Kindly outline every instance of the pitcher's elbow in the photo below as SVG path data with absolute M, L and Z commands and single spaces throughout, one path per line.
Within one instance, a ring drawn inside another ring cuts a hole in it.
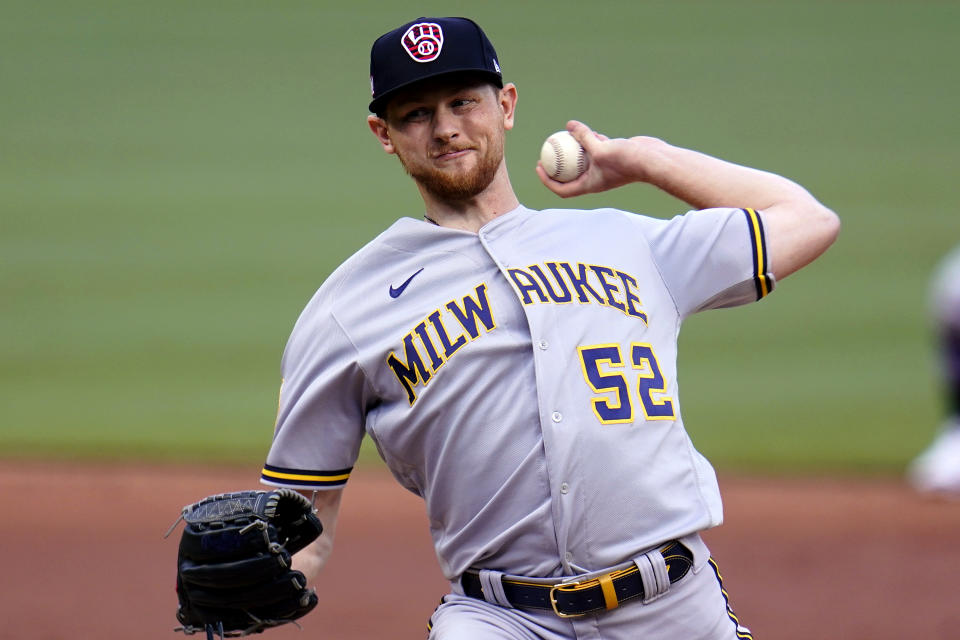
M 830 240 L 831 244 L 836 240 L 840 232 L 842 224 L 839 216 L 831 209 L 824 207 L 827 216 L 829 220 L 828 224 L 830 232 Z
M 821 243 L 821 252 L 824 251 L 834 243 L 839 235 L 841 228 L 841 222 L 839 216 L 831 209 L 817 202 L 815 207 L 808 219 L 810 224 L 816 226 L 818 235 Z

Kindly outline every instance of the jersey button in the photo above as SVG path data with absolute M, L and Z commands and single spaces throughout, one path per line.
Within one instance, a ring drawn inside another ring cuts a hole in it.
M 572 553 L 570 552 L 566 552 L 565 555 L 565 559 L 568 564 L 572 564 L 574 559 Z
M 561 422 L 563 418 L 561 413 L 557 411 L 556 411 L 552 413 L 551 418 L 553 422 L 557 423 Z
M 567 494 L 569 490 L 569 487 L 568 483 L 564 482 L 563 484 L 562 482 L 560 489 L 562 494 Z
M 542 350 L 547 350 L 549 346 L 548 342 L 545 340 L 540 340 L 538 343 L 538 347 Z

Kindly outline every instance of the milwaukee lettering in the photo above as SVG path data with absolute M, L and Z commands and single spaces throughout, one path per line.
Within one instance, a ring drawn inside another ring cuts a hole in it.
M 638 318 L 646 324 L 648 319 L 647 313 L 642 310 L 642 303 L 637 292 L 638 280 L 625 272 L 607 266 L 560 262 L 546 262 L 541 265 L 535 264 L 522 268 L 511 268 L 507 270 L 524 305 L 539 303 L 566 304 L 574 302 L 581 304 L 593 303 L 616 309 L 629 316 Z
M 426 386 L 434 375 L 465 345 L 496 328 L 485 284 L 476 285 L 473 293 L 465 296 L 460 300 L 452 300 L 429 314 L 402 338 L 402 357 L 392 350 L 385 361 L 406 392 L 411 407 L 416 401 L 419 387 Z

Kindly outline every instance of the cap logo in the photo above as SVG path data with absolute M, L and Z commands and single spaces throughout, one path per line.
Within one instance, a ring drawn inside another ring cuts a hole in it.
M 441 28 L 437 23 L 424 23 L 413 24 L 404 34 L 401 41 L 406 51 L 414 61 L 422 63 L 434 61 L 439 57 L 443 43 L 443 33 Z

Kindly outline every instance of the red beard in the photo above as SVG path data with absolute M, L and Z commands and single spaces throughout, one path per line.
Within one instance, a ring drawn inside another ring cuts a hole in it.
M 471 199 L 485 190 L 492 182 L 503 158 L 502 137 L 499 142 L 491 145 L 475 167 L 466 173 L 459 172 L 453 174 L 439 170 L 431 166 L 419 166 L 408 163 L 398 150 L 397 155 L 408 174 L 421 186 L 439 200 L 446 201 L 462 201 Z

